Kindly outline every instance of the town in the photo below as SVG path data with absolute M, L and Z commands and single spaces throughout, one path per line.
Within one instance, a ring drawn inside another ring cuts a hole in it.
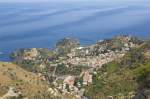
M 19 65 L 23 68 L 27 70 L 32 72 L 37 73 L 42 81 L 46 81 L 49 85 L 53 85 L 54 87 L 48 89 L 50 93 L 54 95 L 55 96 L 59 96 L 58 92 L 65 93 L 73 94 L 78 99 L 86 99 L 88 98 L 84 96 L 85 91 L 85 87 L 91 85 L 93 82 L 93 75 L 97 74 L 96 70 L 102 67 L 103 65 L 118 59 L 122 58 L 126 53 L 130 51 L 130 49 L 138 47 L 139 45 L 143 43 L 143 41 L 138 39 L 134 37 L 124 35 L 122 36 L 117 36 L 111 39 L 101 40 L 99 41 L 95 44 L 84 46 L 79 44 L 79 41 L 75 39 L 71 38 L 65 38 L 61 40 L 56 44 L 56 49 L 52 50 L 41 48 L 22 49 L 12 53 L 11 56 L 14 60 L 15 63 Z

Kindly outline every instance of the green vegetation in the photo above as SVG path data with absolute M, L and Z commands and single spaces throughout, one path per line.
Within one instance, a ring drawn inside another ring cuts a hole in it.
M 99 42 L 93 46 L 87 47 L 80 49 L 76 49 L 77 56 L 75 57 L 82 57 L 86 59 L 86 56 L 93 56 L 91 57 L 97 56 L 100 54 L 106 53 L 110 51 L 115 51 L 115 54 L 116 53 L 123 50 L 123 53 L 128 52 L 123 58 L 114 61 L 106 64 L 99 68 L 99 67 L 95 69 L 97 73 L 93 72 L 93 82 L 91 85 L 85 86 L 80 85 L 85 88 L 85 96 L 89 97 L 91 99 L 106 99 L 107 96 L 112 96 L 127 95 L 131 92 L 136 92 L 139 87 L 141 86 L 144 88 L 150 88 L 150 42 L 142 43 L 142 41 L 137 39 L 138 38 L 128 38 L 120 36 L 119 36 L 112 39 L 102 41 L 104 42 Z M 44 74 L 44 71 L 51 79 L 49 80 L 53 81 L 53 79 L 51 75 L 55 72 L 55 76 L 59 76 L 70 75 L 79 76 L 83 70 L 88 70 L 86 69 L 92 68 L 91 67 L 76 65 L 78 66 L 73 66 L 66 62 L 65 64 L 65 60 L 70 59 L 67 56 L 68 53 L 76 51 L 73 49 L 79 46 L 79 42 L 75 39 L 70 38 L 66 38 L 61 40 L 56 44 L 56 49 L 52 51 L 48 49 L 37 49 L 37 53 L 38 52 L 37 56 L 32 59 L 34 55 L 31 54 L 31 61 L 29 56 L 29 59 L 23 58 L 25 55 L 28 58 L 28 54 L 24 55 L 24 51 L 23 49 L 12 54 L 11 57 L 15 57 L 15 63 L 22 67 L 23 68 L 29 71 L 36 72 L 40 72 Z M 46 99 L 46 97 L 50 97 L 51 96 L 44 94 L 46 93 L 38 92 L 42 94 L 40 94 L 32 97 L 32 98 L 36 98 L 40 97 Z M 82 85 L 83 79 L 79 78 L 78 78 L 76 78 L 75 84 L 77 85 L 79 81 Z M 134 45 L 133 43 L 140 45 L 135 47 L 131 49 L 130 45 Z M 47 68 L 41 68 L 43 64 Z M 26 51 L 30 53 L 30 49 L 27 49 Z
M 23 61 L 19 61 L 15 62 L 16 64 L 20 66 L 24 69 L 32 72 L 40 72 L 40 67 L 37 65 L 39 65 L 36 61 L 26 60 L 21 60 Z
M 51 60 L 56 59 L 57 59 L 57 56 L 55 52 L 45 48 L 39 48 L 38 50 L 37 48 L 38 55 L 34 58 L 36 59 L 29 59 L 31 60 L 27 59 L 23 59 L 24 57 L 25 52 L 29 51 L 30 53 L 31 49 L 25 49 L 17 50 L 17 51 L 12 53 L 11 56 L 13 59 L 14 57 L 14 63 L 22 67 L 22 68 L 32 72 L 42 72 L 41 68 L 39 67 L 41 64 L 42 63 L 46 60 L 50 62 Z
M 106 97 L 111 95 L 114 96 L 118 96 L 119 94 L 123 94 L 125 95 L 129 93 L 130 92 L 134 91 L 136 89 L 137 85 L 136 81 L 132 78 L 134 78 L 134 75 L 132 71 L 128 69 L 119 69 L 118 65 L 117 65 L 114 63 L 110 63 L 108 64 L 101 68 L 104 68 L 102 69 L 97 70 L 97 74 L 95 76 L 94 74 L 93 81 L 93 85 L 87 87 L 87 90 L 86 95 L 92 99 L 100 99 L 97 97 L 104 97 L 101 99 L 106 99 Z
M 67 74 L 74 75 L 80 75 L 80 73 L 84 70 L 89 68 L 85 66 L 78 66 L 68 67 L 63 64 L 59 64 L 57 67 L 56 71 L 56 75 L 69 75 Z
M 141 64 L 143 64 L 147 62 L 146 60 L 147 60 L 144 56 L 143 51 L 142 51 L 139 49 L 133 49 L 133 50 L 126 54 L 122 61 L 120 62 L 120 66 L 123 67 L 135 68 L 139 66 Z
M 93 78 L 93 85 L 88 86 L 86 89 L 87 89 L 85 95 L 91 98 L 92 99 L 99 99 L 99 97 L 103 97 L 100 99 L 106 99 L 106 97 L 111 95 L 113 96 L 117 96 L 120 94 L 127 95 L 128 93 L 136 91 L 138 88 L 142 86 L 144 88 L 150 88 L 150 62 L 149 58 L 144 55 L 146 52 L 150 50 L 150 43 L 148 42 L 137 48 L 133 49 L 128 53 L 121 59 L 117 61 L 112 62 L 102 66 L 100 69 L 97 69 L 97 73 Z
M 56 48 L 56 53 L 60 56 L 66 56 L 66 54 L 70 52 L 72 48 L 74 48 L 78 46 L 79 46 L 79 41 L 73 38 L 65 38 L 63 39 L 58 42 L 57 41 Z
M 150 62 L 145 64 L 144 64 L 135 69 L 134 71 L 137 76 L 137 82 L 141 85 L 146 88 L 150 88 Z

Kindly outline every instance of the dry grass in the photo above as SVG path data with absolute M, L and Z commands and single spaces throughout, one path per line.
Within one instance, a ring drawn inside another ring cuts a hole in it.
M 27 71 L 12 63 L 2 62 L 0 62 L 0 96 L 4 95 L 8 90 L 4 90 L 3 86 L 8 86 L 6 87 L 13 86 L 17 89 L 23 93 L 23 96 L 33 96 L 33 95 L 35 96 L 43 92 L 43 94 L 45 90 L 46 92 L 48 88 L 48 85 L 44 82 L 42 82 L 40 78 L 39 78 L 37 74 L 30 72 Z

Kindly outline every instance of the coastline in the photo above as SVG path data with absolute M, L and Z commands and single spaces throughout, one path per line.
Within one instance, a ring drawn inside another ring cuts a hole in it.
M 56 43 L 56 42 L 57 42 L 62 39 L 58 39 L 60 40 L 54 41 L 55 43 L 51 44 L 47 44 L 47 47 L 43 47 L 41 44 L 41 47 L 38 47 L 29 45 L 29 47 L 25 47 L 21 48 L 17 47 L 19 48 L 14 48 L 7 50 L 9 49 L 5 50 L 5 47 L 2 51 L 1 49 L 0 56 L 0 61 L 8 62 L 12 62 L 13 60 L 10 56 L 10 54 L 18 50 L 23 49 L 39 48 L 45 48 L 51 50 L 55 49 Z M 89 40 L 83 39 L 81 39 L 83 40 L 76 38 L 80 41 L 80 46 L 89 46 L 95 44 L 100 41 L 105 41 L 103 40 L 111 39 L 118 36 L 123 36 L 136 37 L 141 40 L 149 40 L 145 37 L 142 37 L 133 35 L 129 35 L 119 34 L 120 35 L 115 35 L 111 37 L 105 37 L 101 39 L 94 41 L 92 39 L 91 43 Z M 66 38 L 75 38 L 77 37 L 63 37 Z
M 5 62 L 12 62 L 12 59 L 9 57 L 10 53 L 2 53 L 1 51 L 0 56 L 0 61 Z

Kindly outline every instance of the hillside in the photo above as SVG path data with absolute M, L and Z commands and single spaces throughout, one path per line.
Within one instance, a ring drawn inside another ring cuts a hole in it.
M 16 51 L 11 54 L 14 60 L 13 63 L 16 64 L 25 70 L 38 74 L 44 77 L 45 81 L 49 86 L 53 86 L 57 91 L 58 89 L 60 93 L 65 94 L 67 93 L 75 95 L 80 98 L 85 97 L 89 97 L 89 99 L 99 99 L 99 97 L 104 97 L 100 99 L 106 99 L 107 96 L 112 95 L 124 94 L 126 95 L 130 93 L 134 95 L 136 89 L 138 88 L 139 82 L 136 81 L 137 77 L 133 69 L 135 69 L 137 63 L 142 63 L 149 59 L 145 59 L 146 56 L 149 57 L 149 52 L 145 52 L 145 54 L 139 53 L 144 51 L 141 51 L 142 47 L 146 46 L 143 40 L 139 40 L 138 38 L 124 35 L 120 35 L 122 36 L 117 36 L 113 38 L 99 41 L 94 44 L 88 45 L 87 46 L 79 45 L 80 44 L 76 39 L 70 38 L 65 38 L 56 43 L 56 49 L 51 50 L 44 48 L 39 48 L 21 49 Z
M 106 99 L 108 96 L 117 98 L 122 99 L 126 98 L 128 99 L 133 98 L 137 93 L 137 97 L 138 97 L 142 94 L 144 94 L 145 90 L 150 90 L 150 59 L 149 55 L 150 49 L 150 41 L 146 42 L 140 46 L 131 50 L 122 58 L 109 63 L 102 66 L 102 68 L 97 68 L 97 74 L 94 75 L 93 84 L 85 88 L 87 89 L 86 93 L 86 96 L 91 98 L 92 99 L 100 99 L 99 97 L 101 97 L 101 99 Z M 136 99 L 142 99 L 140 98 L 135 98 Z M 142 98 L 143 99 L 148 99 L 146 98 Z
M 11 56 L 14 60 L 13 63 L 5 63 L 1 62 L 0 69 L 1 88 L 4 90 L 0 96 L 7 95 L 9 91 L 15 90 L 20 93 L 22 93 L 18 95 L 21 97 L 28 97 L 32 99 L 50 99 L 48 98 L 56 99 L 54 98 L 63 99 L 80 99 L 84 98 L 95 99 L 106 99 L 112 97 L 120 99 L 124 98 L 130 99 L 134 97 L 142 90 L 149 89 L 150 87 L 149 82 L 150 84 L 150 45 L 149 41 L 144 41 L 137 38 L 123 35 L 124 36 L 117 36 L 113 38 L 99 41 L 94 44 L 85 46 L 79 44 L 79 43 L 76 39 L 66 38 L 63 39 L 58 42 L 55 49 L 51 50 L 44 48 L 35 48 L 21 49 L 16 51 L 11 54 Z M 16 95 L 15 93 L 12 94 Z
M 45 79 L 42 75 L 29 72 L 23 69 L 19 66 L 12 63 L 4 62 L 0 62 L 0 99 L 79 99 L 73 95 L 67 94 L 62 94 L 56 89 L 52 86 L 49 86 L 45 80 Z
M 11 96 L 11 95 L 10 95 L 8 93 L 11 88 L 14 92 L 12 93 L 11 91 L 12 97 L 13 96 L 28 97 L 29 97 L 33 99 L 38 96 L 38 97 L 42 97 L 42 94 L 47 94 L 42 92 L 47 89 L 48 89 L 48 88 L 47 84 L 43 81 L 42 82 L 42 78 L 38 76 L 38 75 L 27 71 L 12 63 L 0 62 L 0 97 L 6 97 L 6 96 L 6 94 L 8 94 L 7 96 Z M 12 94 L 15 93 L 14 95 Z

